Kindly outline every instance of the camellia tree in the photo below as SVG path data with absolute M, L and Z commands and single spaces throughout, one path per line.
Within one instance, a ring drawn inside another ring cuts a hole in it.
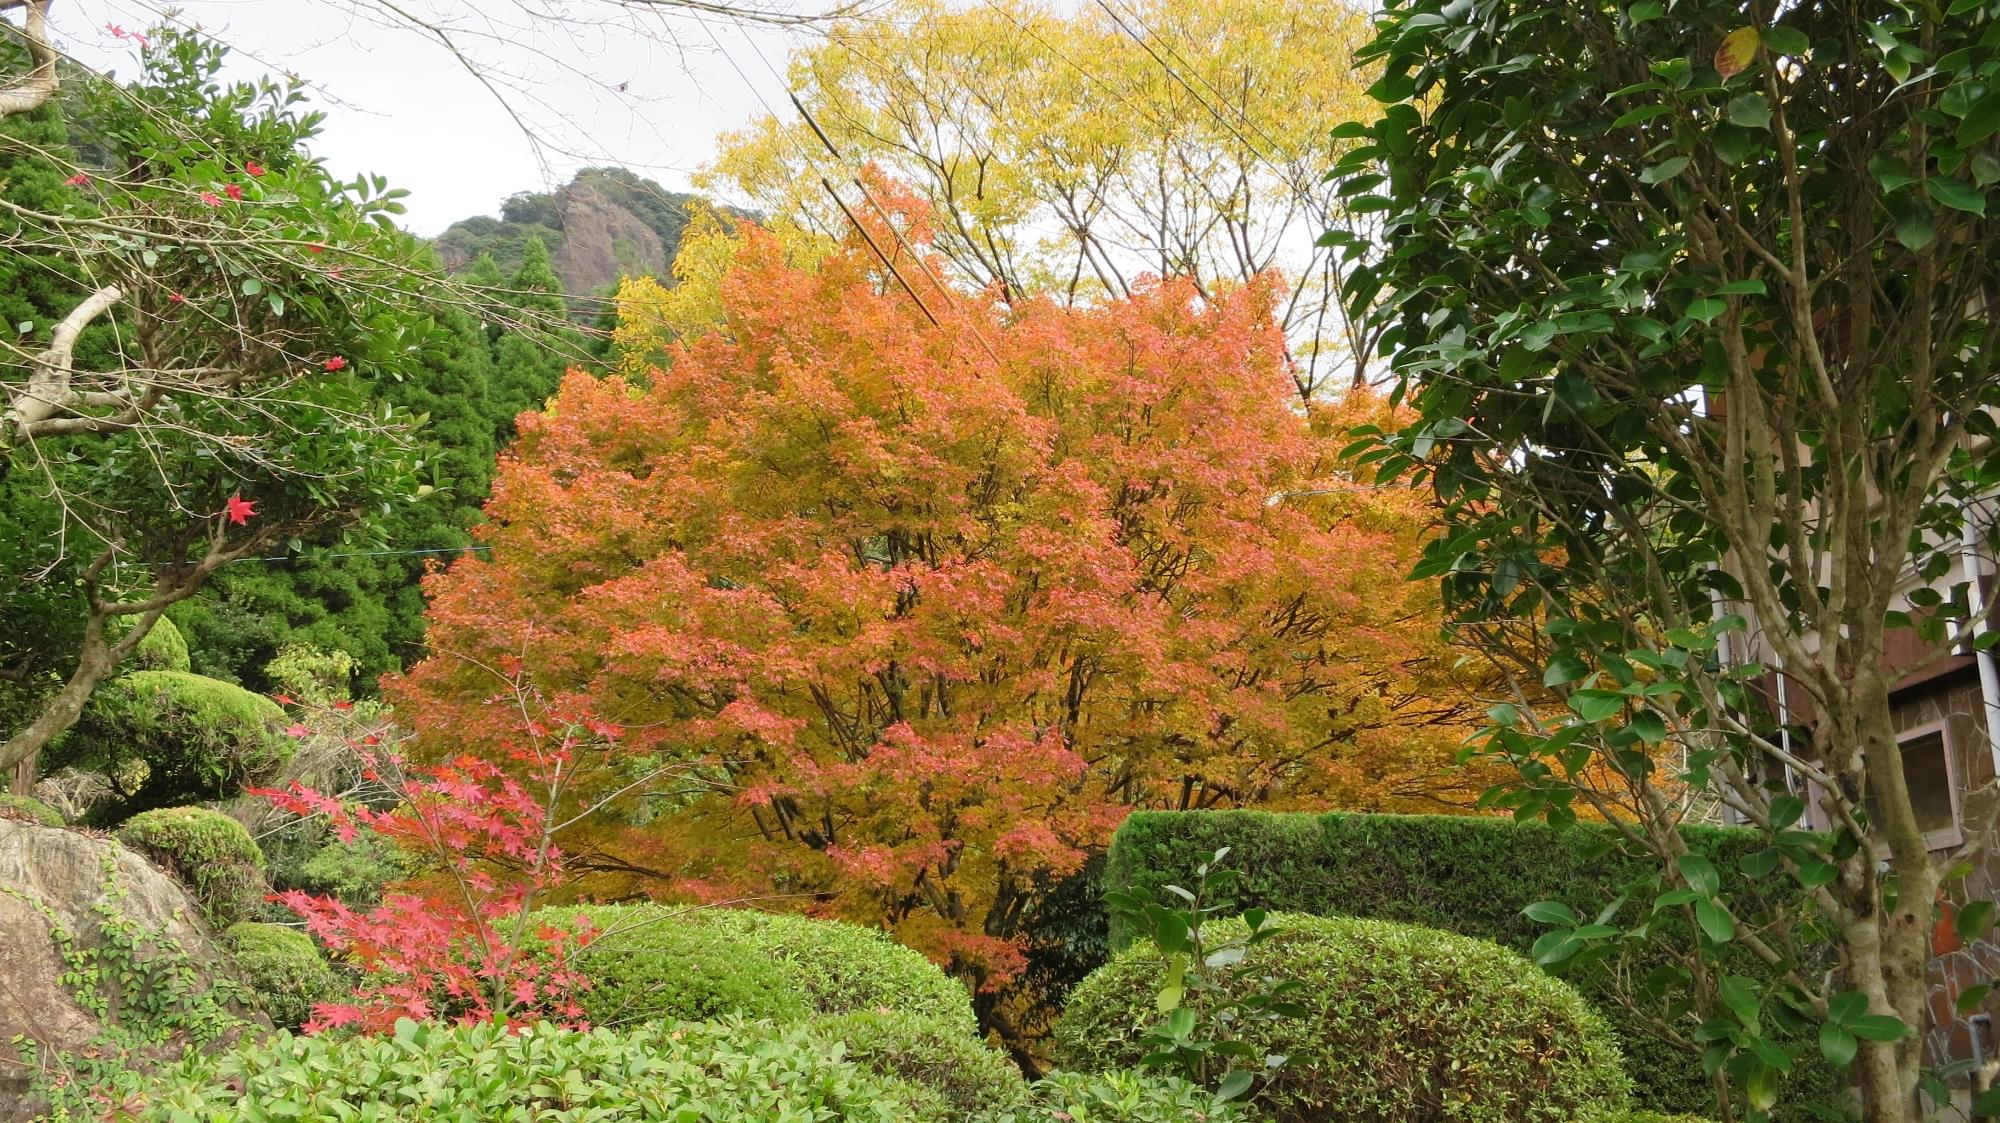
M 1992 303 L 2000 268 L 1992 186 L 2000 180 L 2000 5 L 1974 0 L 1937 6 L 1416 0 L 1387 6 L 1372 49 L 1385 108 L 1338 173 L 1351 204 L 1386 215 L 1384 261 L 1362 269 L 1360 299 L 1377 298 L 1401 394 L 1415 415 L 1366 443 L 1385 476 L 1425 479 L 1445 503 L 1446 523 L 1417 572 L 1440 580 L 1456 626 L 1514 676 L 1519 692 L 1495 710 L 1484 748 L 1520 771 L 1499 801 L 1561 823 L 1589 810 L 1624 825 L 1628 845 L 1657 857 L 1657 875 L 1593 920 L 1547 904 L 1543 960 L 1614 967 L 1628 947 L 1672 941 L 1682 954 L 1631 990 L 1663 1035 L 1709 1060 L 1727 1113 L 1764 1118 L 1804 1049 L 1847 1069 L 1864 1119 L 1879 1123 L 1924 1119 L 1953 1071 L 1925 1073 L 1926 964 L 1942 898 L 1967 939 L 1988 930 L 1993 904 L 1968 900 L 1963 875 L 1991 841 L 1991 823 L 1967 823 L 1965 844 L 1933 852 L 1915 808 L 1893 722 L 1886 645 L 1899 628 L 1938 648 L 1992 643 L 1963 560 L 1992 550 L 1996 534 L 1978 504 L 2000 482 L 1991 453 L 2000 381 Z M 1729 870 L 1688 853 L 1676 828 L 1692 794 L 1719 801 L 1767 843 Z M 1811 716 L 1780 729 L 1754 688 L 1775 670 Z
M 7 525 L 22 536 L 5 551 L 8 613 L 35 623 L 0 640 L 17 691 L 10 695 L 0 759 L 25 784 L 40 750 L 75 721 L 93 691 L 142 640 L 165 608 L 193 596 L 222 565 L 407 502 L 424 489 L 425 466 L 406 415 L 380 402 L 370 385 L 425 360 L 436 298 L 417 246 L 392 225 L 401 205 L 379 180 L 338 181 L 302 151 L 319 118 L 300 110 L 297 89 L 269 83 L 218 83 L 222 49 L 194 34 L 114 32 L 136 46 L 144 73 L 130 85 L 83 73 L 58 90 L 41 4 L 31 4 L 0 110 L 38 125 L 17 130 L 9 117 L 0 150 L 31 191 L 0 196 L 0 260 L 9 276 L 36 278 L 32 292 L 10 292 L 18 316 L 0 346 L 0 481 Z M 78 146 L 58 143 L 65 121 Z
M 489 665 L 623 727 L 618 750 L 589 760 L 576 798 L 593 799 L 668 761 L 691 765 L 674 788 L 617 803 L 617 822 L 564 844 L 597 893 L 756 899 L 886 927 L 976 986 L 988 1024 L 1019 1045 L 1005 997 L 1030 940 L 1023 919 L 1053 879 L 1076 871 L 1131 807 L 1435 806 L 1466 716 L 1431 702 L 1455 671 L 1435 637 L 1435 594 L 1400 583 L 1426 516 L 1412 490 L 1359 488 L 1338 477 L 1333 455 L 1348 416 L 1319 421 L 1295 408 L 1275 286 L 1261 282 L 1201 300 L 1187 282 L 1156 284 L 1091 309 L 931 287 L 913 301 L 857 238 L 808 267 L 754 228 L 720 285 L 721 319 L 643 377 L 570 377 L 544 413 L 527 415 L 488 509 L 491 557 L 463 559 L 432 583 L 431 658 L 386 688 L 432 751 L 505 735 Z M 923 245 L 922 206 L 909 201 L 907 226 L 872 225 L 874 245 Z M 944 266 L 904 251 L 900 266 L 918 279 Z

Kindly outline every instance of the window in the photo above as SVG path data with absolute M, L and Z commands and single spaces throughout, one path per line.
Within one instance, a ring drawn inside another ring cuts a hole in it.
M 1899 736 L 1904 774 L 1912 806 L 1931 849 L 1957 845 L 1963 838 L 1958 819 L 1958 795 L 1945 722 L 1939 721 L 1912 728 Z M 1871 792 L 1868 808 L 1871 820 L 1877 818 Z

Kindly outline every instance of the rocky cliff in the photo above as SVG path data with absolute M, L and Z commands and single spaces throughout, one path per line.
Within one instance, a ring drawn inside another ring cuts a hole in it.
M 570 296 L 600 296 L 609 293 L 622 275 L 635 274 L 667 275 L 687 221 L 689 205 L 702 202 L 697 196 L 667 190 L 656 182 L 620 168 L 594 168 L 582 170 L 570 183 L 551 193 L 519 192 L 503 202 L 500 218 L 481 216 L 456 222 L 435 240 L 439 254 L 447 269 L 462 269 L 483 253 L 491 255 L 504 274 L 511 274 L 521 261 L 522 247 L 530 237 L 540 237 L 551 252 L 553 266 Z

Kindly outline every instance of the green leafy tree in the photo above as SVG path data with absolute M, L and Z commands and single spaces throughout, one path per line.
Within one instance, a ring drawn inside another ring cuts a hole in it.
M 495 342 L 490 399 L 495 414 L 501 419 L 500 433 L 503 440 L 513 437 L 515 417 L 526 410 L 539 408 L 554 390 L 567 366 L 585 354 L 580 335 L 571 329 L 553 332 L 503 331 Z M 565 309 L 561 282 L 553 270 L 546 246 L 540 238 L 530 238 L 525 244 L 522 263 L 508 281 L 506 299 L 516 307 L 533 315 L 560 316 Z
M 397 381 L 382 383 L 377 392 L 421 422 L 420 435 L 437 450 L 426 464 L 422 498 L 372 519 L 367 537 L 330 534 L 304 551 L 281 560 L 260 559 L 224 568 L 201 596 L 176 609 L 174 615 L 190 632 L 201 672 L 239 681 L 258 689 L 273 688 L 263 669 L 286 645 L 302 643 L 352 656 L 355 688 L 365 690 L 380 675 L 400 669 L 421 651 L 424 607 L 420 582 L 430 564 L 446 562 L 473 544 L 471 532 L 489 490 L 500 429 L 512 421 L 493 408 L 489 395 L 492 360 L 486 325 L 464 310 L 448 309 L 440 316 L 435 349 Z
M 59 102 L 43 4 L 31 4 L 22 29 L 26 50 L 0 78 L 0 115 L 59 113 L 91 138 L 90 160 L 54 145 L 54 130 L 0 134 L 13 185 L 0 200 L 0 272 L 41 277 L 49 287 L 30 296 L 47 314 L 17 325 L 0 346 L 0 464 L 7 519 L 32 546 L 0 551 L 22 591 L 3 606 L 40 624 L 40 632 L 6 630 L 4 663 L 26 658 L 53 690 L 29 693 L 6 719 L 0 769 L 28 765 L 79 716 L 94 689 L 141 643 L 164 609 L 193 597 L 223 565 L 401 504 L 416 491 L 422 466 L 405 412 L 379 399 L 373 385 L 398 378 L 429 346 L 435 275 L 393 223 L 402 206 L 379 179 L 335 180 L 302 149 L 319 124 L 294 87 L 268 81 L 221 83 L 222 48 L 194 34 L 157 32 L 141 47 L 142 75 L 131 85 L 83 74 Z M 44 648 L 60 620 L 68 644 Z M 59 194 L 47 189 L 48 167 L 59 173 Z
M 1370 53 L 1384 110 L 1337 173 L 1354 206 L 1389 216 L 1381 246 L 1328 236 L 1359 269 L 1358 304 L 1380 295 L 1387 350 L 1411 423 L 1363 442 L 1384 476 L 1427 480 L 1444 503 L 1445 523 L 1418 573 L 1441 581 L 1458 630 L 1514 675 L 1515 695 L 1495 708 L 1483 749 L 1519 772 L 1495 801 L 1521 815 L 1608 817 L 1657 870 L 1594 918 L 1543 909 L 1542 961 L 1615 972 L 1634 943 L 1674 943 L 1676 963 L 1631 982 L 1630 1002 L 1655 1014 L 1659 1032 L 1712 1064 L 1725 1115 L 1760 1119 L 1780 1103 L 1797 1050 L 1816 1047 L 1850 1069 L 1862 1116 L 1872 1123 L 1917 1121 L 1944 1091 L 1921 1051 L 1930 934 L 1946 893 L 1966 937 L 1986 931 L 1994 906 L 1968 900 L 1963 875 L 1992 832 L 1968 823 L 1965 844 L 1934 851 L 1914 804 L 1891 712 L 1887 642 L 1901 628 L 1943 651 L 1953 636 L 1983 652 L 1993 643 L 1967 570 L 1995 547 L 1994 527 L 1976 505 L 2000 483 L 1992 450 L 2000 386 L 2000 325 L 1989 313 L 2000 270 L 1992 186 L 2000 181 L 2000 5 L 1978 0 L 1939 5 L 1410 0 L 1386 8 Z M 1719 802 L 1769 843 L 1731 870 L 1690 853 L 1674 826 L 1688 811 Z M 1752 687 L 1774 669 L 1811 714 L 1780 730 Z M 1760 983 L 1734 964 L 1761 960 Z

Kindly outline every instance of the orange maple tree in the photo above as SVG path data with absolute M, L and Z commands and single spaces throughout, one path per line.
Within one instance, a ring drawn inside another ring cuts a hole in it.
M 887 928 L 991 995 L 1023 965 L 1023 918 L 1047 880 L 1076 870 L 1132 807 L 1432 807 L 1465 724 L 1441 698 L 1450 668 L 1427 589 L 1404 581 L 1428 515 L 1413 491 L 1358 487 L 1336 467 L 1346 425 L 1381 404 L 1355 399 L 1318 416 L 1297 407 L 1270 283 L 1205 296 L 1168 281 L 1089 309 L 926 287 L 920 219 L 903 231 L 875 230 L 876 245 L 898 247 L 919 304 L 858 241 L 804 267 L 755 229 L 721 285 L 722 319 L 712 331 L 672 344 L 663 367 L 633 378 L 570 374 L 544 412 L 525 415 L 488 507 L 491 556 L 462 560 L 431 582 L 430 645 L 440 653 L 389 686 L 402 715 L 441 752 L 505 733 L 485 663 L 528 675 L 547 694 L 619 723 L 624 735 L 578 798 L 600 800 L 666 760 L 694 765 L 672 789 L 629 794 L 613 825 L 569 845 L 573 869 L 596 870 L 596 893 L 766 898 Z

